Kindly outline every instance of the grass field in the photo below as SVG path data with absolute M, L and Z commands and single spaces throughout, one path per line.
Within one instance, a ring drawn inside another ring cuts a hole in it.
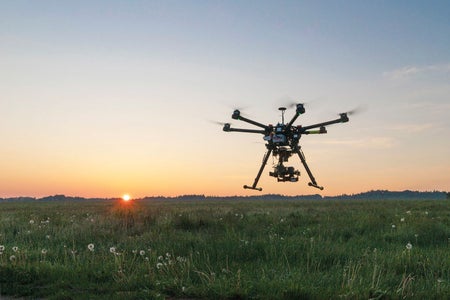
M 254 299 L 450 299 L 450 202 L 441 200 L 343 201 L 322 201 L 144 201 L 125 204 L 120 202 L 76 202 L 0 203 L 0 299 L 3 295 L 40 299 Z

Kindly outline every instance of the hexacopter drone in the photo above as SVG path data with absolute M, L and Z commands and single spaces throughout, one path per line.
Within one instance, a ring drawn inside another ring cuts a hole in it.
M 256 186 L 271 154 L 273 154 L 274 158 L 278 158 L 278 163 L 274 165 L 273 170 L 269 175 L 276 178 L 278 182 L 297 182 L 300 175 L 300 171 L 291 166 L 285 166 L 284 163 L 294 154 L 298 155 L 311 181 L 307 185 L 323 190 L 323 187 L 318 185 L 313 175 L 308 166 L 304 155 L 299 144 L 299 140 L 303 134 L 322 134 L 327 133 L 325 126 L 338 123 L 349 122 L 348 114 L 352 112 L 340 113 L 338 119 L 302 127 L 301 125 L 293 126 L 293 124 L 299 116 L 305 112 L 304 104 L 300 103 L 296 105 L 296 113 L 289 123 L 284 124 L 284 115 L 286 107 L 279 108 L 282 114 L 282 121 L 275 126 L 271 124 L 265 125 L 242 116 L 239 109 L 233 110 L 232 119 L 243 121 L 263 129 L 248 129 L 232 128 L 230 123 L 225 123 L 223 127 L 223 131 L 230 132 L 234 131 L 239 132 L 263 134 L 267 151 L 264 156 L 261 166 L 254 181 L 252 186 L 244 185 L 243 189 L 250 189 L 262 191 L 261 187 Z

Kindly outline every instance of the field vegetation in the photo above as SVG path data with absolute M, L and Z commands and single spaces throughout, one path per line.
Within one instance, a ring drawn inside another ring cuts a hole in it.
M 205 201 L 136 201 L 132 202 L 104 201 L 0 203 L 0 298 L 5 295 L 37 299 L 318 299 L 450 299 L 450 204 L 448 200 L 382 200 L 256 201 Z

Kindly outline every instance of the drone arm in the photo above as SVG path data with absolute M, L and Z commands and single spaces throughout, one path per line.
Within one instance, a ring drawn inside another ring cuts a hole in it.
M 256 186 L 264 169 L 268 159 L 270 156 L 272 152 L 272 148 L 270 148 L 266 153 L 263 159 L 262 165 L 261 166 L 256 177 L 252 186 L 250 186 L 244 185 L 243 188 L 246 189 L 252 189 L 260 191 L 262 191 L 262 188 L 257 188 Z
M 340 118 L 333 120 L 316 124 L 302 127 L 303 132 L 304 131 L 315 128 L 327 126 L 332 124 L 348 122 L 349 121 L 348 117 L 346 113 L 342 113 L 341 115 L 340 113 Z
M 319 130 L 309 130 L 302 133 L 307 135 L 310 134 L 326 134 L 327 132 L 326 128 L 323 126 L 321 126 Z
M 305 169 L 309 176 L 311 181 L 308 185 L 314 187 L 319 188 L 317 189 L 323 190 L 323 187 L 318 185 L 315 179 L 306 162 L 305 156 L 304 155 L 300 147 L 296 147 L 295 151 L 298 155 Z
M 251 120 L 240 115 L 240 111 L 239 110 L 235 110 L 232 115 L 233 120 L 234 119 L 243 121 L 248 123 L 265 129 L 266 131 L 268 128 L 269 127 L 265 125 L 255 121 Z
M 297 104 L 296 113 L 289 123 L 287 124 L 286 128 L 290 128 L 296 120 L 301 114 L 305 113 L 305 109 L 303 104 Z
M 225 128 L 225 126 L 223 130 L 227 132 L 237 132 L 252 133 L 256 133 L 265 134 L 265 131 L 263 130 L 244 129 L 236 128 L 230 128 L 232 127 Z

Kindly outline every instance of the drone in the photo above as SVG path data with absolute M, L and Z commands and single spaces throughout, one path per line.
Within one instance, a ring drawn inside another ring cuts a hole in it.
M 302 135 L 317 134 L 323 134 L 327 133 L 326 126 L 338 123 L 344 123 L 349 121 L 348 115 L 352 112 L 340 113 L 338 119 L 307 126 L 293 125 L 299 116 L 305 113 L 305 108 L 303 103 L 293 104 L 296 108 L 296 112 L 292 119 L 285 125 L 284 116 L 287 107 L 279 107 L 282 119 L 281 122 L 274 126 L 272 124 L 266 125 L 252 120 L 241 115 L 240 109 L 233 110 L 232 119 L 246 122 L 262 129 L 252 129 L 232 128 L 230 123 L 223 124 L 223 131 L 228 132 L 238 132 L 262 134 L 267 150 L 263 158 L 262 164 L 252 185 L 244 185 L 243 189 L 250 189 L 262 191 L 262 187 L 257 187 L 258 182 L 270 156 L 273 155 L 274 159 L 278 161 L 273 167 L 273 171 L 269 171 L 269 175 L 276 178 L 278 182 L 297 182 L 301 172 L 292 166 L 285 166 L 291 156 L 297 154 L 310 179 L 309 186 L 323 190 L 324 188 L 318 185 L 307 163 L 299 142 Z

